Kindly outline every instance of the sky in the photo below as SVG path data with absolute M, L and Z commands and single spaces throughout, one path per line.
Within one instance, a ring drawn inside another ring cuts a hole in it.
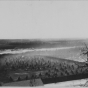
M 7 0 L 9 1 L 0 1 L 0 39 L 53 39 L 70 38 L 88 38 L 88 5 L 88 1 L 77 0 L 73 1 L 68 0 L 64 1 L 58 0 L 50 0 L 52 1 L 46 0 L 47 1 L 41 0 L 34 1 L 30 0 L 29 1 L 27 0 L 17 0 L 19 1 L 11 0 L 13 1 Z

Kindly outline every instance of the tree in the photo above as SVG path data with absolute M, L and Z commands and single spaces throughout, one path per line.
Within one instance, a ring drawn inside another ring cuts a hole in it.
M 35 83 L 35 79 L 30 79 L 29 84 L 29 86 L 35 86 L 36 82 Z
M 21 78 L 19 76 L 17 81 L 21 81 Z
M 3 86 L 3 82 L 0 82 L 0 86 Z
M 13 82 L 13 78 L 11 76 L 9 79 L 10 82 Z
M 79 55 L 87 56 L 87 58 L 86 62 L 88 63 L 88 47 L 84 42 L 85 47 L 84 45 L 84 48 L 81 49 L 81 54 Z
M 25 79 L 28 80 L 29 79 L 28 76 L 28 74 Z

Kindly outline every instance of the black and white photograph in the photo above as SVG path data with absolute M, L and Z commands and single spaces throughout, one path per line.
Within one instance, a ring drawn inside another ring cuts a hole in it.
M 0 86 L 3 87 L 34 87 L 47 88 L 54 87 L 52 88 L 67 87 L 88 87 L 88 1 L 86 0 L 0 0 Z

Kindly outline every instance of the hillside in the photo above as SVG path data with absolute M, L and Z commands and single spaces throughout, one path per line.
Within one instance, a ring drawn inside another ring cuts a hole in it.
M 11 76 L 14 75 L 12 76 L 18 75 L 18 77 L 22 75 L 21 74 L 20 72 L 22 71 L 22 73 L 34 74 L 34 76 L 30 76 L 29 80 L 31 78 L 46 78 L 61 77 L 73 75 L 86 74 L 88 73 L 88 67 L 84 62 L 80 62 L 69 60 L 64 59 L 60 58 L 45 56 L 36 55 L 34 56 L 29 57 L 25 56 L 27 57 L 22 57 L 19 55 L 10 55 L 8 56 L 3 56 L 5 57 L 1 59 L 0 62 L 0 72 L 3 72 L 1 73 L 0 74 L 1 74 L 0 81 L 2 78 L 3 80 L 2 75 L 4 75 L 4 73 L 9 75 L 7 78 L 8 80 L 10 75 Z M 20 74 L 17 74 L 18 73 Z

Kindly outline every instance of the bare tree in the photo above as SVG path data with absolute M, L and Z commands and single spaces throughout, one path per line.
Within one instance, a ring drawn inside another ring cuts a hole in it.
M 88 47 L 84 42 L 84 48 L 81 49 L 81 54 L 79 55 L 87 56 L 87 58 L 86 62 L 88 63 Z

